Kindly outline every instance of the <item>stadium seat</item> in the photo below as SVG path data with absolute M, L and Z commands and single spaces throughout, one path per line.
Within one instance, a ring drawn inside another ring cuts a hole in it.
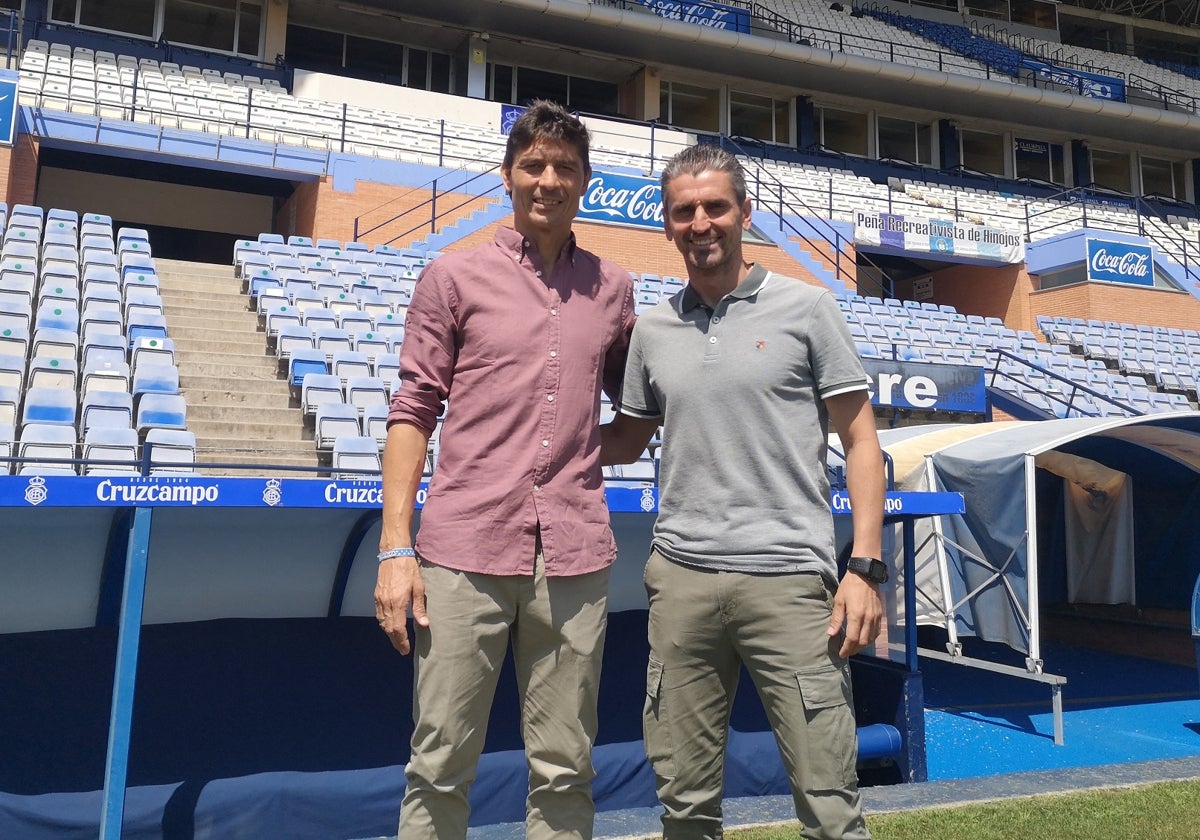
M 6 423 L 0 422 L 0 475 L 9 475 L 12 470 L 12 463 L 9 459 L 14 456 L 15 429 L 12 423 Z
M 126 327 L 126 333 L 131 350 L 139 344 L 142 340 L 155 338 L 164 339 L 168 337 L 165 318 L 159 315 L 142 314 L 128 320 Z
M 370 361 L 367 355 L 361 351 L 349 350 L 340 350 L 334 352 L 330 361 L 330 372 L 339 377 L 344 384 L 352 377 L 363 377 L 373 375 Z
M 332 449 L 335 440 L 340 436 L 360 436 L 362 432 L 357 407 L 344 402 L 328 402 L 318 405 L 315 413 L 314 434 L 317 449 L 327 450 Z
M 192 432 L 175 428 L 155 427 L 146 432 L 143 445 L 149 447 L 150 475 L 174 475 L 179 474 L 190 475 L 196 473 L 196 437 Z
M 31 424 L 50 424 L 67 426 L 74 430 L 77 417 L 77 397 L 74 391 L 57 388 L 38 387 L 25 390 L 21 420 L 21 427 Z
M 80 393 L 83 397 L 93 391 L 117 391 L 130 393 L 130 368 L 124 361 L 123 352 L 110 349 L 94 349 L 89 360 L 85 362 L 81 380 Z
M 20 389 L 24 387 L 27 367 L 27 361 L 24 357 L 13 354 L 0 354 L 0 385 Z
M 366 406 L 363 410 L 361 420 L 363 436 L 375 439 L 381 452 L 386 442 L 388 410 L 388 406 Z
M 16 427 L 18 417 L 18 413 L 21 402 L 21 388 L 5 385 L 0 385 L 0 424 Z
M 95 426 L 87 430 L 84 436 L 82 458 L 86 461 L 103 461 L 120 462 L 107 464 L 89 463 L 83 464 L 83 474 L 88 475 L 127 475 L 139 473 L 138 452 L 138 434 L 132 427 L 121 428 L 117 427 Z
M 134 344 L 129 355 L 131 369 L 135 370 L 144 363 L 154 364 L 175 365 L 175 344 L 171 338 L 141 337 Z
M 186 400 L 178 394 L 147 393 L 142 395 L 137 405 L 135 427 L 140 435 L 155 427 L 173 429 L 186 429 Z
M 26 389 L 39 388 L 57 388 L 69 390 L 73 392 L 77 390 L 78 382 L 78 370 L 74 359 L 51 357 L 34 357 L 29 363 L 27 370 L 26 383 Z
M 372 376 L 350 376 L 345 383 L 345 398 L 347 402 L 355 406 L 360 415 L 369 406 L 380 406 L 385 407 L 389 406 L 390 392 L 386 383 L 381 378 Z
M 381 461 L 377 442 L 374 438 L 362 436 L 341 436 L 333 442 L 332 463 L 333 472 L 332 477 L 336 480 L 348 480 L 376 478 L 381 471 Z M 357 471 L 364 471 L 369 474 L 363 474 Z
M 179 370 L 175 365 L 149 362 L 144 362 L 135 365 L 132 370 L 132 379 L 131 390 L 135 402 L 139 401 L 145 394 L 179 394 Z
M 329 364 L 325 357 L 324 353 L 315 349 L 305 349 L 301 348 L 293 350 L 288 365 L 288 383 L 292 392 L 298 399 L 301 395 L 304 378 L 310 374 L 317 374 L 326 375 L 330 373 Z
M 109 391 L 93 390 L 83 396 L 81 403 L 79 427 L 85 435 L 91 427 L 132 428 L 133 422 L 133 398 L 129 393 L 121 391 Z
M 76 437 L 74 427 L 67 425 L 31 423 L 22 426 L 17 448 L 18 456 L 22 459 L 17 473 L 21 475 L 50 474 L 76 475 L 76 468 L 70 464 L 56 464 L 44 463 L 42 459 L 74 459 L 76 455 Z
M 343 403 L 344 392 L 341 381 L 338 377 L 331 374 L 326 374 L 311 372 L 304 375 L 302 380 L 300 401 L 301 407 L 305 415 L 315 415 L 318 406 L 324 403 L 333 402 Z

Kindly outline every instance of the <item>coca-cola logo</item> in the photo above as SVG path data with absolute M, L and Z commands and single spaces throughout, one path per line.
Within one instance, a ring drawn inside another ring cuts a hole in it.
M 655 14 L 667 19 L 677 20 L 718 29 L 737 28 L 737 21 L 731 14 L 734 10 L 721 8 L 703 3 L 692 3 L 672 2 L 668 0 L 642 0 Z
M 659 227 L 663 224 L 661 192 L 658 182 L 650 179 L 615 176 L 596 173 L 589 182 L 581 203 L 580 213 L 584 216 L 601 217 L 618 222 Z
M 1145 278 L 1149 276 L 1151 266 L 1148 253 L 1131 251 L 1119 254 L 1109 254 L 1105 248 L 1099 248 L 1093 254 L 1091 260 L 1091 270 L 1097 274 L 1114 274 L 1122 277 L 1137 278 Z

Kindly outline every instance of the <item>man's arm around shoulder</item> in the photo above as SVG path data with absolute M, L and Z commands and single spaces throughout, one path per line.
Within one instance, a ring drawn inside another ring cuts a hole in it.
M 650 419 L 638 418 L 618 412 L 611 422 L 601 425 L 601 449 L 600 458 L 602 467 L 617 464 L 632 463 L 638 459 L 655 433 L 660 423 L 660 418 Z

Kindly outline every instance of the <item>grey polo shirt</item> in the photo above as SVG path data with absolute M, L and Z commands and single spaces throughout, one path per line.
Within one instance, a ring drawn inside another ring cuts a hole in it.
M 835 580 L 834 538 L 826 465 L 828 417 L 823 398 L 867 388 L 868 382 L 843 315 L 829 292 L 755 266 L 745 280 L 710 311 L 689 286 L 638 317 L 629 353 L 620 411 L 638 418 L 663 418 L 663 440 L 660 482 L 660 510 L 652 538 L 655 548 L 676 562 L 708 569 L 763 573 L 817 571 Z

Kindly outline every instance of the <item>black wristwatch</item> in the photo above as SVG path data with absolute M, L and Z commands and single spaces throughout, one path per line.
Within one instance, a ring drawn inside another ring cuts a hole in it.
M 887 565 L 877 559 L 866 557 L 851 557 L 847 563 L 847 570 L 861 575 L 871 582 L 881 584 L 888 581 L 889 575 Z

